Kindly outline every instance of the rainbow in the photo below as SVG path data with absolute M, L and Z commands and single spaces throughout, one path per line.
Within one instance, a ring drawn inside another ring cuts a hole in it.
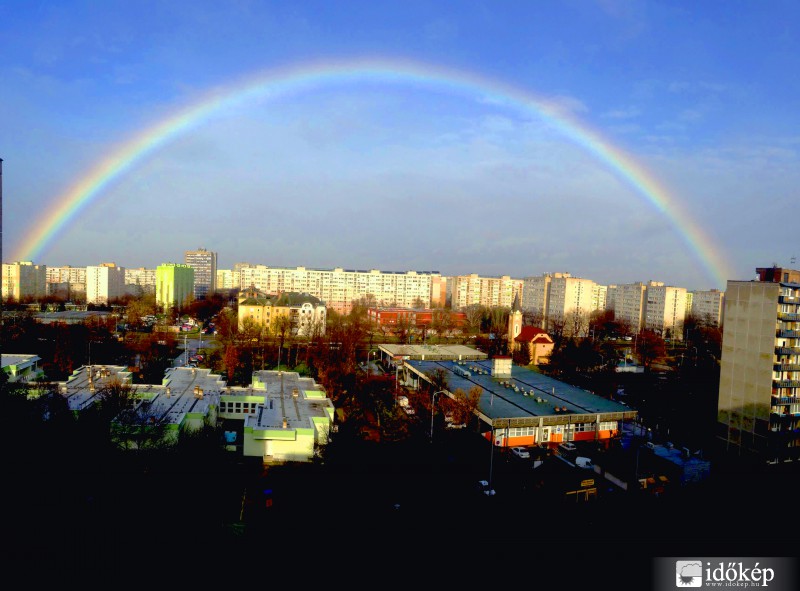
M 46 209 L 49 213 L 25 234 L 13 260 L 38 260 L 77 216 L 102 194 L 106 187 L 177 136 L 199 126 L 216 114 L 257 99 L 270 99 L 308 91 L 327 85 L 367 81 L 390 84 L 411 84 L 444 89 L 506 104 L 533 113 L 606 165 L 620 179 L 667 217 L 717 285 L 724 287 L 727 278 L 733 276 L 720 251 L 675 197 L 638 162 L 554 102 L 500 82 L 469 73 L 414 62 L 381 59 L 314 63 L 292 68 L 263 71 L 213 91 L 126 141 L 93 167 Z

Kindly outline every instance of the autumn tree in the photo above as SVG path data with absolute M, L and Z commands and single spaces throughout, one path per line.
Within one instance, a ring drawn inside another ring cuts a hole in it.
M 664 358 L 666 354 L 666 350 L 664 340 L 652 330 L 643 330 L 638 334 L 636 348 L 638 356 L 646 372 L 650 371 L 652 364 Z

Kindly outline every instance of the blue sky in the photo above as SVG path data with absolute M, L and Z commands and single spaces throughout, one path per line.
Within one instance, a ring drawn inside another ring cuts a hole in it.
M 791 214 L 799 210 L 800 99 L 800 6 L 795 2 L 626 2 L 610 0 L 495 2 L 39 2 L 5 1 L 0 24 L 0 155 L 4 160 L 4 262 L 66 190 L 120 144 L 212 91 L 259 72 L 329 60 L 394 59 L 477 76 L 559 104 L 568 114 L 634 158 L 690 213 L 729 264 L 732 279 L 751 279 L 755 266 L 787 265 L 800 254 L 800 241 Z M 201 246 L 217 251 L 222 268 L 241 261 L 283 266 L 437 270 L 445 274 L 475 273 L 521 277 L 562 270 L 606 284 L 653 280 L 694 289 L 721 288 L 672 222 L 587 150 L 529 112 L 474 94 L 453 92 L 447 85 L 382 84 L 374 82 L 321 85 L 273 100 L 244 101 L 176 136 L 111 183 L 43 252 L 38 263 L 84 265 L 110 260 L 129 268 L 182 260 L 183 251 Z

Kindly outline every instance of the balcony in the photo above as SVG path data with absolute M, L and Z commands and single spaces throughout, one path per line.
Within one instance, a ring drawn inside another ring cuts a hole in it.
M 773 380 L 773 387 L 778 388 L 800 388 L 800 380 Z
M 800 371 L 800 364 L 786 364 L 776 363 L 773 367 L 774 371 L 779 372 Z
M 778 299 L 779 303 L 784 304 L 800 304 L 800 297 L 785 296 L 781 295 Z
M 776 347 L 776 355 L 796 355 L 800 354 L 800 347 Z
M 778 330 L 776 334 L 777 337 L 788 338 L 800 338 L 800 331 L 794 330 Z
M 794 404 L 800 403 L 800 398 L 796 397 L 778 397 L 773 395 L 771 403 L 772 406 Z
M 800 314 L 794 313 L 784 313 L 780 312 L 782 313 L 778 313 L 778 319 L 782 321 L 793 322 L 800 321 Z

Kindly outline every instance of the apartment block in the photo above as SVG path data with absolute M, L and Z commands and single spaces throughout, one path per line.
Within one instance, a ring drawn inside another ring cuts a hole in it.
M 325 302 L 327 307 L 341 313 L 349 313 L 355 301 L 368 300 L 372 306 L 431 307 L 434 280 L 442 276 L 437 272 L 397 272 L 346 270 L 342 268 L 327 269 L 287 268 L 237 263 L 233 270 L 239 272 L 240 289 L 246 289 L 252 286 L 262 292 L 271 294 L 288 292 L 307 293 Z M 437 289 L 441 294 L 441 281 Z
M 513 279 L 509 276 L 493 277 L 482 277 L 476 274 L 449 277 L 447 281 L 449 286 L 451 307 L 455 310 L 476 304 L 488 307 L 502 306 L 511 308 L 516 294 L 521 298 L 523 294 L 523 279 Z
M 240 289 L 241 285 L 241 273 L 239 270 L 227 269 L 218 269 L 216 276 L 216 289 L 219 291 L 224 291 L 229 292 L 234 289 Z
M 537 315 L 542 319 L 539 325 L 540 329 L 544 327 L 544 321 L 547 316 L 547 307 L 550 285 L 553 277 L 571 277 L 569 273 L 546 273 L 540 276 L 527 277 L 523 279 L 523 287 L 521 301 L 521 309 L 526 312 L 531 312 Z
M 595 284 L 592 280 L 574 277 L 560 276 L 551 279 L 546 310 L 546 326 L 549 331 L 557 323 L 563 324 L 564 333 L 570 336 L 578 337 L 587 336 L 589 315 L 594 309 Z
M 101 304 L 107 304 L 112 300 L 120 297 L 125 294 L 124 268 L 117 266 L 114 262 L 102 263 L 97 266 L 87 266 L 86 271 L 86 303 Z
M 614 310 L 616 320 L 621 321 L 629 325 L 632 331 L 638 333 L 644 326 L 647 284 L 640 282 L 635 283 L 617 285 L 614 290 Z
M 196 300 L 200 300 L 204 299 L 215 292 L 216 288 L 217 262 L 217 253 L 209 251 L 203 248 L 195 250 L 187 250 L 184 254 L 184 263 L 189 266 L 194 270 L 194 280 L 193 295 Z
M 156 303 L 166 309 L 176 306 L 183 306 L 192 300 L 194 296 L 194 269 L 189 265 L 173 263 L 166 263 L 156 267 Z
M 725 327 L 723 334 L 718 407 L 718 435 L 729 451 L 739 455 L 753 453 L 770 463 L 800 459 L 800 273 L 791 269 L 786 274 L 760 273 L 761 281 L 728 281 L 725 293 Z
M 645 329 L 653 331 L 665 338 L 671 338 L 682 341 L 686 307 L 686 288 L 667 286 L 660 282 L 651 282 L 647 286 L 645 296 L 646 301 L 645 310 Z
M 47 290 L 47 295 L 57 295 L 70 300 L 77 293 L 86 294 L 86 267 L 58 266 L 48 266 L 46 274 Z
M 13 299 L 19 302 L 28 299 L 37 299 L 46 296 L 46 265 L 37 265 L 29 261 L 22 261 L 8 264 L 2 263 L 2 296 L 3 300 Z
M 125 269 L 125 282 L 126 292 L 135 295 L 154 294 L 156 286 L 156 269 L 149 269 L 142 267 L 135 269 Z
M 605 310 L 607 307 L 607 300 L 608 286 L 601 285 L 595 284 L 593 288 L 592 303 L 592 311 L 599 310 Z
M 691 313 L 694 317 L 702 319 L 707 319 L 717 324 L 717 326 L 722 326 L 724 318 L 724 304 L 725 292 L 715 289 L 705 291 L 695 291 L 687 294 L 691 301 Z

